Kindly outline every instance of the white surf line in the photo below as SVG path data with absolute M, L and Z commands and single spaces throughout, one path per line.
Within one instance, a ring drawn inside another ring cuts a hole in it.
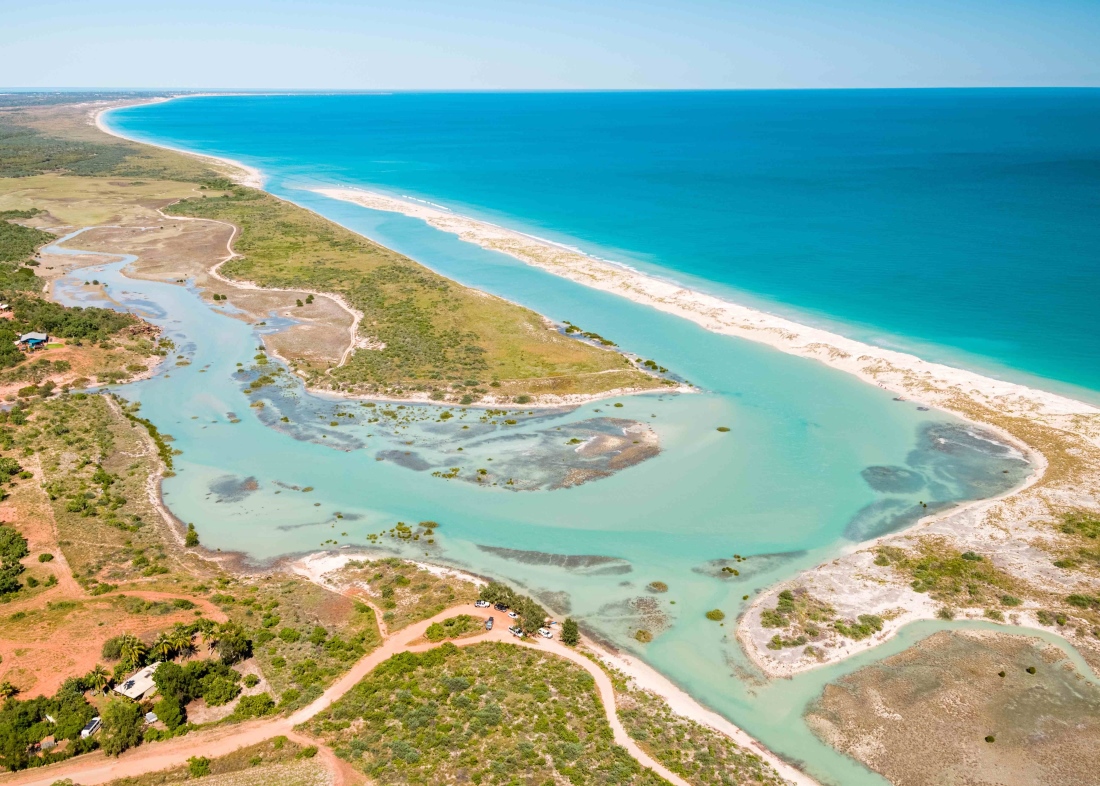
M 89 113 L 92 124 L 104 133 L 129 142 L 147 145 L 195 158 L 205 162 L 216 162 L 240 171 L 232 173 L 231 179 L 239 184 L 262 190 L 264 183 L 262 172 L 257 168 L 226 157 L 199 153 L 163 144 L 129 138 L 111 129 L 106 123 L 103 117 L 109 111 L 131 105 L 153 104 L 190 97 L 201 97 L 205 95 L 227 95 L 225 94 L 203 94 L 196 95 L 161 97 L 96 108 Z
M 901 394 L 914 401 L 947 409 L 947 397 L 965 394 L 1000 412 L 1015 415 L 1097 415 L 1100 409 L 1086 403 L 1016 383 L 992 379 L 974 372 L 927 361 L 910 354 L 878 347 L 687 288 L 621 265 L 594 258 L 567 246 L 426 205 L 358 188 L 312 188 L 317 193 L 379 211 L 395 212 L 423 220 L 434 228 L 457 235 L 461 240 L 512 256 L 526 263 L 594 289 L 612 293 L 689 320 L 713 332 L 741 337 L 851 373 L 864 381 Z

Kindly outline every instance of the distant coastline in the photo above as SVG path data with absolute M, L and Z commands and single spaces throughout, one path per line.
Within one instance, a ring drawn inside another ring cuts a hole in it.
M 418 199 L 402 199 L 360 188 L 330 187 L 310 189 L 324 196 L 381 211 L 401 213 L 487 249 L 505 253 L 521 261 L 586 286 L 621 296 L 689 320 L 713 332 L 738 336 L 795 355 L 819 361 L 922 404 L 959 413 L 947 401 L 960 391 L 1003 414 L 1040 413 L 1051 416 L 1100 415 L 1100 408 L 1067 396 L 986 376 L 969 370 L 923 360 L 914 354 L 883 348 L 662 280 L 625 265 L 598 259 L 565 245 L 483 221 L 456 214 L 444 206 Z M 112 130 L 103 117 L 121 105 L 116 103 L 93 110 L 89 115 L 98 129 L 113 136 L 229 166 L 236 183 L 263 190 L 264 179 L 261 170 L 233 159 L 131 138 Z M 159 103 L 176 97 L 137 100 L 133 104 Z
M 189 94 L 191 95 L 137 100 L 131 103 L 121 105 L 115 102 L 108 106 L 94 109 L 90 114 L 93 123 L 102 132 L 120 139 L 163 149 L 203 160 L 216 162 L 232 170 L 233 179 L 242 185 L 263 190 L 264 179 L 261 170 L 230 158 L 199 153 L 172 146 L 141 140 L 136 140 L 114 131 L 106 122 L 104 117 L 109 111 L 127 106 L 158 103 L 188 97 L 200 97 L 204 94 Z

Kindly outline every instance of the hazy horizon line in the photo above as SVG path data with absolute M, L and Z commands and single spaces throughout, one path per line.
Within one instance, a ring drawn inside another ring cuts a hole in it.
M 621 93 L 735 92 L 818 92 L 891 90 L 896 91 L 947 90 L 969 91 L 986 90 L 1089 90 L 1100 89 L 1100 85 L 992 85 L 856 86 L 812 87 L 732 87 L 714 88 L 696 87 L 662 88 L 601 87 L 587 88 L 371 88 L 271 88 L 155 87 L 81 86 L 0 86 L 0 93 L 55 93 L 74 92 L 138 93 L 227 94 L 281 95 L 302 94 L 367 94 L 432 93 Z

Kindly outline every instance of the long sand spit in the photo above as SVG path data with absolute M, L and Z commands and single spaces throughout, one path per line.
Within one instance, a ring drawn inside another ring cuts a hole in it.
M 487 249 L 505 253 L 524 262 L 583 285 L 620 296 L 690 320 L 711 331 L 760 342 L 787 353 L 818 360 L 884 388 L 937 407 L 945 407 L 949 398 L 961 392 L 1005 414 L 1100 415 L 1100 409 L 1082 402 L 1015 383 L 997 380 L 969 371 L 922 360 L 914 355 L 881 348 L 700 292 L 635 270 L 588 256 L 574 249 L 494 224 L 451 213 L 445 209 L 361 189 L 328 187 L 311 190 L 331 198 L 350 202 L 375 210 L 395 212 L 419 219 L 440 230 Z

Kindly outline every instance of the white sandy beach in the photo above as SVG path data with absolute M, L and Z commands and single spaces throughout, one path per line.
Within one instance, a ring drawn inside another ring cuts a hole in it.
M 913 355 L 874 346 L 683 287 L 523 233 L 459 215 L 420 201 L 415 202 L 354 188 L 318 188 L 315 192 L 376 210 L 395 212 L 426 221 L 429 225 L 487 249 L 499 251 L 534 266 L 592 288 L 626 297 L 632 300 L 690 320 L 711 331 L 746 338 L 792 354 L 817 360 L 929 406 L 944 407 L 951 396 L 962 392 L 998 411 L 1014 414 L 1100 415 L 1100 409 L 1076 400 L 968 371 L 925 361 Z
M 228 167 L 230 179 L 242 185 L 259 189 L 263 188 L 264 180 L 260 170 L 229 158 L 202 154 L 166 145 L 142 141 L 140 143 L 185 155 L 209 162 L 214 162 L 223 167 Z M 89 113 L 92 122 L 102 132 L 127 141 L 135 141 L 111 129 L 104 120 L 104 116 L 108 111 L 132 104 L 158 103 L 176 98 L 157 98 L 155 99 L 141 99 L 122 104 L 112 102 L 106 106 L 97 104 Z M 186 97 L 201 97 L 199 94 Z

